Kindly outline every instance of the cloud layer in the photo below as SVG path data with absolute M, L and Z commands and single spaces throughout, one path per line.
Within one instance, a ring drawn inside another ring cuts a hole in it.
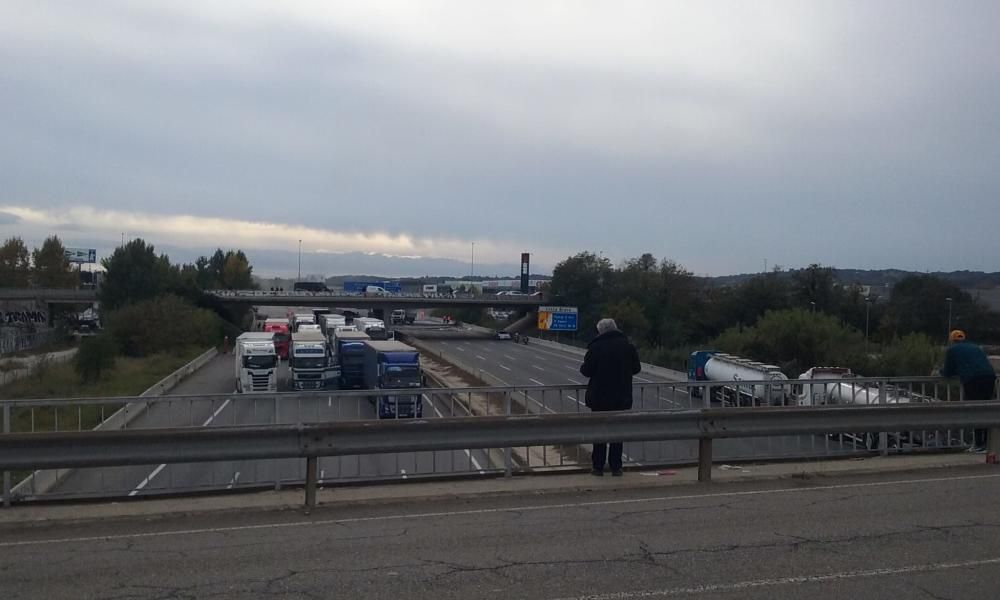
M 303 238 L 312 248 L 463 258 L 472 239 L 491 260 L 510 261 L 523 249 L 552 260 L 585 249 L 620 258 L 647 252 L 676 259 L 698 272 L 725 273 L 760 269 L 764 261 L 796 267 L 816 261 L 843 267 L 896 267 L 916 269 L 995 269 L 1000 237 L 995 235 L 1000 89 L 1000 5 L 984 0 L 964 2 L 961 10 L 931 1 L 703 2 L 265 2 L 76 3 L 43 0 L 0 9 L 0 143 L 0 205 L 19 208 L 24 224 L 0 223 L 6 236 L 29 224 L 23 210 L 35 210 L 34 226 L 78 215 L 116 241 L 124 222 L 182 245 L 219 233 L 269 248 Z

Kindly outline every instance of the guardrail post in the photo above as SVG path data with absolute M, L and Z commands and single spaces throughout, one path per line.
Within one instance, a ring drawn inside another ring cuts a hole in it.
M 705 483 L 711 482 L 712 468 L 712 462 L 713 442 L 712 438 L 703 437 L 699 439 L 698 481 Z
M 707 383 L 702 390 L 703 402 L 703 408 L 711 408 L 711 398 L 712 388 Z
M 306 473 L 305 500 L 305 507 L 310 509 L 316 507 L 316 495 L 318 479 L 318 458 L 315 456 L 307 456 Z
M 512 477 L 512 449 L 508 447 L 503 448 L 504 464 L 504 477 Z M 511 416 L 511 394 L 510 390 L 505 391 L 504 408 L 504 412 L 505 416 Z
M 883 431 L 879 433 L 879 448 L 881 456 L 888 456 L 888 432 Z M 886 388 L 888 384 L 883 381 L 879 386 L 878 405 L 883 406 L 886 404 L 887 394 Z
M 10 472 L 5 470 L 2 475 L 2 483 L 3 505 L 5 508 L 11 506 L 11 476 Z M 3 420 L 3 434 L 10 433 L 11 427 L 11 411 L 9 403 L 4 403 L 2 412 Z

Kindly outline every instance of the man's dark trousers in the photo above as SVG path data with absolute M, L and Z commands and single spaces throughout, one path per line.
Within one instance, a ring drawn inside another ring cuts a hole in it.
M 615 443 L 608 443 L 593 443 L 592 460 L 593 469 L 597 471 L 603 471 L 605 466 L 606 460 L 613 472 L 621 471 L 623 467 L 623 443 L 619 442 Z M 610 444 L 610 453 L 607 449 Z
M 995 376 L 982 376 L 980 377 L 972 377 L 962 383 L 964 399 L 968 401 L 979 400 L 993 400 L 995 397 L 995 384 L 996 380 Z M 978 447 L 985 447 L 987 440 L 987 429 L 974 429 L 974 445 Z

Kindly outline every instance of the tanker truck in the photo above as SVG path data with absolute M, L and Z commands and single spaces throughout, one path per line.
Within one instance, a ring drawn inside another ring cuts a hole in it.
M 777 366 L 765 364 L 740 357 L 714 351 L 696 351 L 691 353 L 687 363 L 688 381 L 720 382 L 720 386 L 713 386 L 713 394 L 728 406 L 785 405 L 792 401 L 791 389 L 786 377 Z M 699 388 L 691 388 L 691 396 L 701 397 L 703 391 Z M 742 385 L 740 381 L 769 382 L 752 385 Z

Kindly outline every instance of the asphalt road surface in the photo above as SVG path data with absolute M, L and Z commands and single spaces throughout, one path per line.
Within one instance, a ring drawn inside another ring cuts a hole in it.
M 220 514 L 5 526 L 0 531 L 0 585 L 5 599 L 45 599 L 281 598 L 550 599 L 623 600 L 653 597 L 766 600 L 804 598 L 819 600 L 934 599 L 993 599 L 1000 588 L 1000 517 L 990 499 L 1000 496 L 1000 475 L 986 465 L 931 474 L 790 480 L 426 501 L 404 500 L 391 504 L 322 507 L 312 513 L 241 510 Z

